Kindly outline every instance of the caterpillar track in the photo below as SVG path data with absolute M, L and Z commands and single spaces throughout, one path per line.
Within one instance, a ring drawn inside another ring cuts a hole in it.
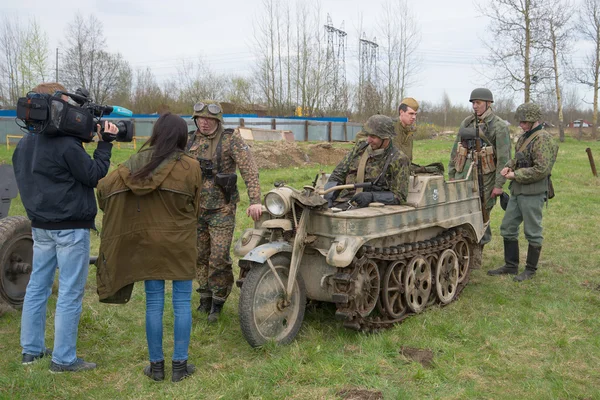
M 431 239 L 418 242 L 385 248 L 377 248 L 366 245 L 359 250 L 351 265 L 342 269 L 333 277 L 335 292 L 333 297 L 336 303 L 336 317 L 344 322 L 345 327 L 361 331 L 375 331 L 391 327 L 410 316 L 421 312 L 428 307 L 438 304 L 445 305 L 455 300 L 468 282 L 471 264 L 474 253 L 480 250 L 468 233 L 460 228 L 446 231 Z

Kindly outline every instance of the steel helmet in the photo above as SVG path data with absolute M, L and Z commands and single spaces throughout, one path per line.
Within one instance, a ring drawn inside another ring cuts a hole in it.
M 367 135 L 371 135 L 376 136 L 382 139 L 391 138 L 395 135 L 394 125 L 393 121 L 390 117 L 383 115 L 373 115 L 368 119 L 363 128 L 363 130 Z
M 475 100 L 479 100 L 491 102 L 493 103 L 494 102 L 492 93 L 489 89 L 485 88 L 475 88 L 471 93 L 469 102 L 473 102 Z
M 201 100 L 195 104 L 193 108 L 194 112 L 192 117 L 194 120 L 199 117 L 215 119 L 223 123 L 222 109 L 221 105 L 217 102 L 213 100 Z
M 538 104 L 532 103 L 524 103 L 520 105 L 517 109 L 515 113 L 515 120 L 518 122 L 537 122 L 541 120 L 542 115 L 540 107 Z

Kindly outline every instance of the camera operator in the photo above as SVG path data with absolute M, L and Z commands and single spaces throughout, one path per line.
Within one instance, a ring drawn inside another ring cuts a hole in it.
M 94 190 L 99 180 L 107 174 L 110 163 L 112 144 L 103 140 L 98 124 L 98 143 L 92 159 L 83 147 L 81 138 L 67 135 L 51 136 L 38 133 L 28 133 L 19 141 L 12 159 L 16 178 L 22 201 L 32 225 L 32 234 L 34 243 L 32 272 L 27 288 L 22 313 L 21 330 L 22 364 L 27 365 L 45 356 L 52 356 L 50 372 L 73 372 L 94 369 L 97 364 L 85 361 L 76 355 L 77 334 L 89 264 L 90 229 L 95 229 L 95 219 L 97 212 Z M 52 290 L 55 272 L 58 266 L 59 289 L 55 316 L 54 351 L 45 348 L 45 327 L 47 303 Z M 32 90 L 36 93 L 52 95 L 58 91 L 65 92 L 65 88 L 57 83 L 42 83 Z M 115 135 L 119 131 L 114 124 L 104 121 L 104 131 Z M 62 100 L 72 103 L 68 96 L 62 95 Z M 94 133 L 90 131 L 90 141 Z

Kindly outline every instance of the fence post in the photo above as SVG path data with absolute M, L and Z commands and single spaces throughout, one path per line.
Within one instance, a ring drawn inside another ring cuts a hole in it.
M 348 141 L 347 132 L 347 123 L 345 122 L 343 122 L 344 141 Z
M 239 126 L 243 128 L 244 126 L 245 128 L 245 122 L 244 118 L 239 118 Z
M 331 121 L 327 123 L 328 137 L 328 141 L 331 142 L 332 142 L 332 123 Z
M 304 122 L 304 141 L 308 141 L 309 139 L 309 122 L 310 121 L 306 120 Z
M 277 119 L 273 118 L 271 120 L 271 128 L 272 130 L 276 130 L 276 120 Z

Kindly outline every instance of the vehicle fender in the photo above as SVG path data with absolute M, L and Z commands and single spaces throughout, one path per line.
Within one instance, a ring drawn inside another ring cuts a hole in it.
M 241 260 L 254 262 L 262 264 L 267 261 L 266 260 L 279 253 L 284 252 L 292 253 L 292 247 L 289 243 L 285 242 L 271 242 L 259 246 L 255 248 L 246 254 Z

